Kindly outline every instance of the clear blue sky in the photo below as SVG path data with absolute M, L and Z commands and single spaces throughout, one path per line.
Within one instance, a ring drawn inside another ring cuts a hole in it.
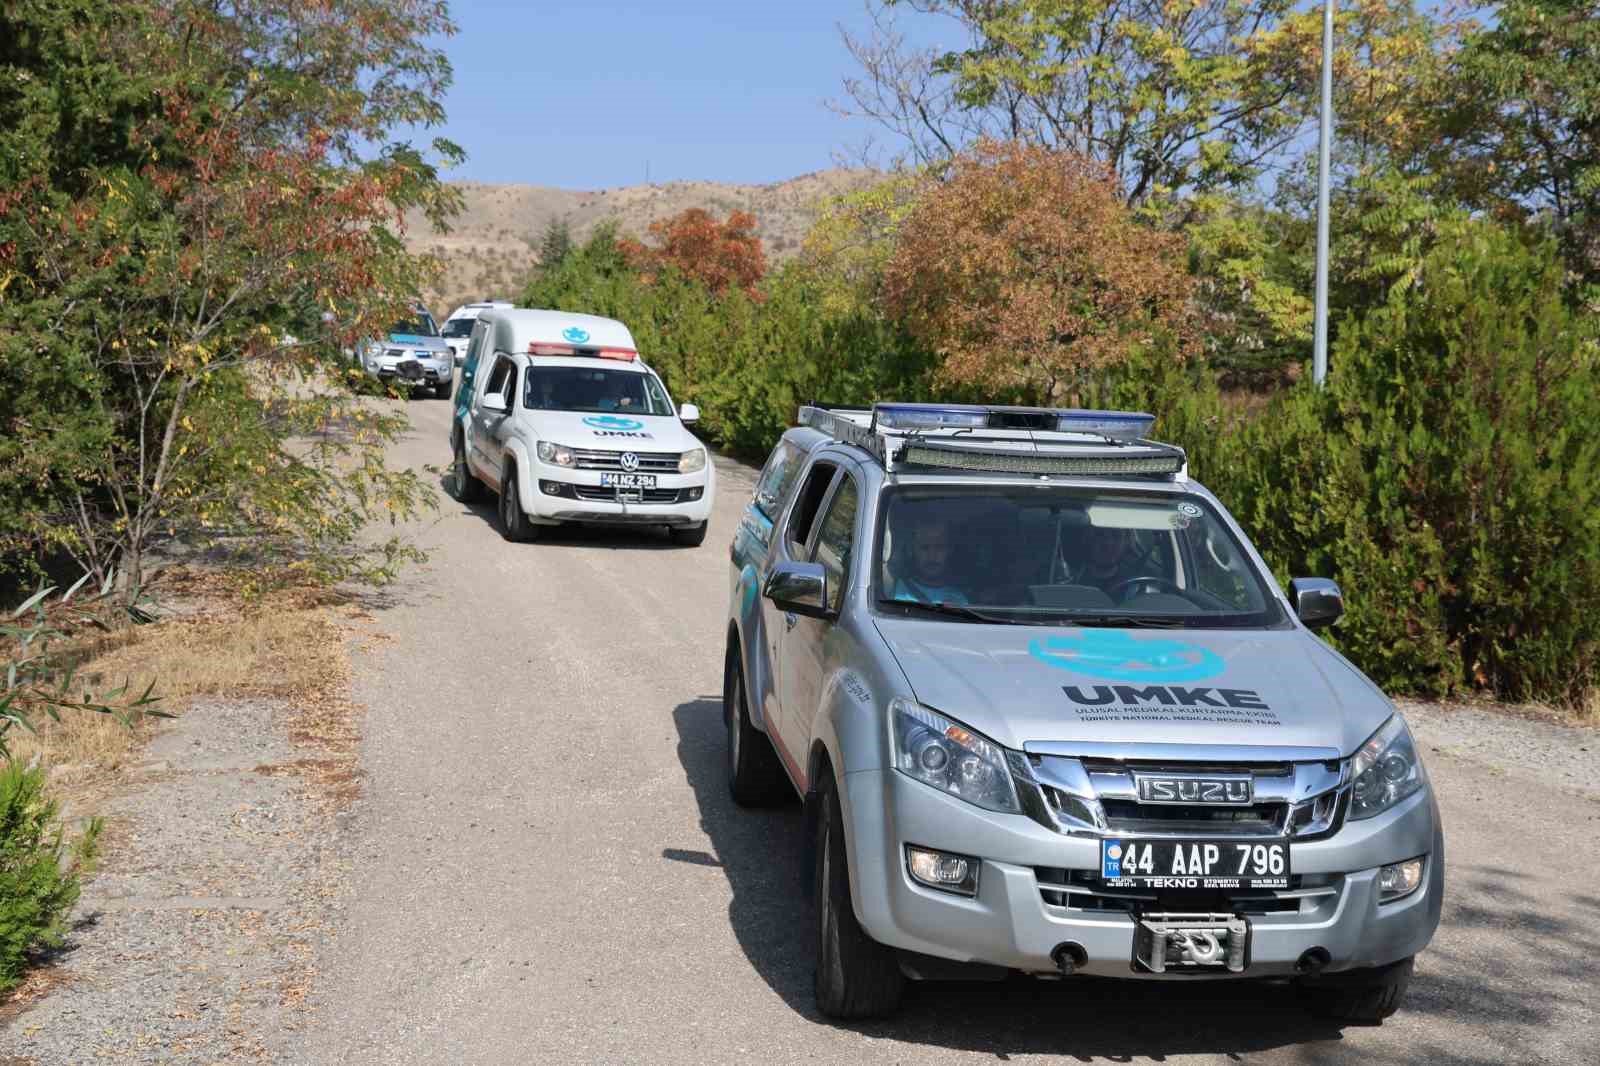
M 844 119 L 825 108 L 825 100 L 842 98 L 842 78 L 855 70 L 836 29 L 839 22 L 864 33 L 870 23 L 860 0 L 451 0 L 459 34 L 443 43 L 456 76 L 447 100 L 448 122 L 440 133 L 464 147 L 470 159 L 448 174 L 449 178 L 591 189 L 642 183 L 648 161 L 652 181 L 699 179 L 754 183 L 775 181 L 833 165 L 832 152 L 861 142 L 870 131 L 866 121 Z

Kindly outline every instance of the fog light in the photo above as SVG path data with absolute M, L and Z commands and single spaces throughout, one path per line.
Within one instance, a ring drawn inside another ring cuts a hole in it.
M 566 487 L 563 483 L 554 481 L 542 480 L 540 482 L 541 489 L 546 495 L 555 496 L 561 496 L 565 494 Z
M 906 851 L 908 871 L 914 880 L 929 887 L 966 896 L 976 896 L 980 861 L 974 858 L 939 852 L 907 844 Z
M 684 499 L 688 501 L 696 501 L 700 499 L 704 490 L 699 487 L 692 487 L 684 490 Z
M 1378 877 L 1378 885 L 1380 893 L 1380 902 L 1388 902 L 1402 898 L 1414 892 L 1421 884 L 1424 865 L 1424 859 L 1419 857 L 1399 863 L 1385 866 L 1380 869 Z

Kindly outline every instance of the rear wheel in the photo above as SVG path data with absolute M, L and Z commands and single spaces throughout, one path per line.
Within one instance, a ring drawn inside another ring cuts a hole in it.
M 816 1004 L 823 1014 L 838 1018 L 864 1018 L 885 1015 L 899 1009 L 905 980 L 892 950 L 872 940 L 859 924 L 853 910 L 842 811 L 831 772 L 826 770 L 816 800 L 820 807 L 816 823 L 816 912 L 818 943 L 815 983 Z
M 452 443 L 453 457 L 451 481 L 452 485 L 452 494 L 456 500 L 465 503 L 476 503 L 484 497 L 485 487 L 471 472 L 467 462 L 462 435 L 458 432 L 453 435 Z
M 530 522 L 521 506 L 515 466 L 509 466 L 502 481 L 499 507 L 502 529 L 505 539 L 514 542 L 528 542 L 538 539 L 542 527 Z
M 669 533 L 674 543 L 681 546 L 696 547 L 703 543 L 707 534 L 708 522 L 702 522 L 697 525 L 685 527 L 681 526 L 669 527 Z
M 1386 966 L 1332 974 L 1302 981 L 1299 986 L 1303 1006 L 1317 1016 L 1344 1023 L 1376 1025 L 1395 1013 L 1402 1003 L 1414 971 L 1414 958 L 1407 958 Z
M 727 736 L 729 789 L 735 802 L 744 807 L 773 806 L 793 796 L 793 792 L 769 736 L 754 727 L 749 718 L 746 690 L 738 646 L 729 647 L 725 669 L 723 712 Z

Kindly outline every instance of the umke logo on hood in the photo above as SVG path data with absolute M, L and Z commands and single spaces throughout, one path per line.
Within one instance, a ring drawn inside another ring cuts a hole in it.
M 1082 714 L 1152 721 L 1152 708 L 1187 709 L 1187 713 L 1157 716 L 1172 720 L 1238 720 L 1241 716 L 1261 724 L 1277 724 L 1271 709 L 1255 690 L 1176 684 L 1210 679 L 1223 673 L 1227 666 L 1222 657 L 1207 648 L 1172 638 L 1139 639 L 1124 631 L 1107 629 L 1030 641 L 1029 653 L 1035 659 L 1054 668 L 1108 680 L 1139 682 L 1135 684 L 1064 685 L 1062 690 Z M 1120 705 L 1126 713 L 1118 715 L 1113 706 Z

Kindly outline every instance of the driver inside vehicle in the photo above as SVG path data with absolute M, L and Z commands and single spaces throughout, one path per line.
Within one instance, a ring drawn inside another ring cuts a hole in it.
M 910 534 L 911 547 L 909 573 L 903 573 L 896 578 L 891 589 L 891 599 L 932 604 L 941 603 L 967 605 L 970 601 L 965 593 L 951 583 L 951 561 L 953 541 L 948 524 L 941 518 L 930 518 L 914 525 Z
M 1131 530 L 1118 527 L 1087 525 L 1074 530 L 1075 535 L 1061 541 L 1063 561 L 1072 583 L 1092 587 L 1123 598 L 1131 590 L 1125 586 L 1134 578 L 1145 576 L 1133 549 Z

